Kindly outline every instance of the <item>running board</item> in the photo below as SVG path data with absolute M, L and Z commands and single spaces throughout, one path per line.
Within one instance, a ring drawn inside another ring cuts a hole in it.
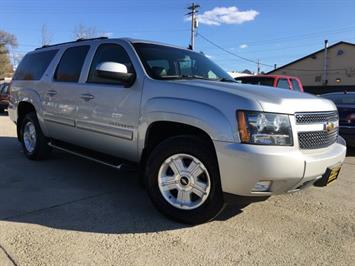
M 77 147 L 73 145 L 62 143 L 53 142 L 49 142 L 48 145 L 54 149 L 66 152 L 67 153 L 83 158 L 114 168 L 118 170 L 122 169 L 125 164 L 124 162 L 119 162 L 117 158 L 107 155 L 99 153 L 79 147 Z

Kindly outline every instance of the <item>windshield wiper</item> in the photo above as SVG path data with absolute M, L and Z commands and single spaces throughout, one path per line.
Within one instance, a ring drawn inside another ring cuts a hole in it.
M 222 78 L 218 79 L 217 80 L 217 81 L 224 82 L 228 82 L 237 83 L 234 79 Z
M 205 78 L 205 77 L 197 75 L 167 75 L 163 76 L 159 76 L 159 79 L 196 79 L 211 80 L 215 80 L 213 79 Z
M 214 79 L 208 78 L 198 75 L 167 75 L 165 76 L 159 76 L 159 79 L 165 80 L 166 79 L 176 80 L 185 79 L 197 79 L 213 81 L 228 82 L 237 82 L 231 79 L 225 78 L 220 78 Z
M 192 79 L 196 79 L 209 80 L 213 80 L 202 76 L 196 75 L 182 75 L 183 78 Z

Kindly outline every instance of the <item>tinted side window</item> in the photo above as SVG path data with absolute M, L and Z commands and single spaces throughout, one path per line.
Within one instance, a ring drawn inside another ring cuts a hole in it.
M 51 51 L 36 52 L 31 54 L 27 54 L 23 59 L 17 68 L 17 69 L 14 75 L 13 80 L 40 80 L 42 77 L 48 66 L 58 51 L 59 50 L 49 50 Z
M 114 62 L 122 64 L 126 66 L 129 73 L 134 73 L 133 67 L 128 55 L 124 49 L 124 48 L 119 45 L 115 44 L 101 44 L 98 48 L 96 52 L 91 65 L 89 74 L 88 78 L 88 82 L 97 83 L 106 83 L 110 84 L 117 83 L 121 82 L 111 79 L 99 77 L 96 73 L 96 68 L 100 63 L 107 62 Z
M 64 53 L 58 65 L 54 76 L 54 80 L 58 81 L 67 82 L 78 82 L 83 65 L 87 54 L 89 50 L 90 46 L 86 45 L 87 46 L 79 46 L 68 48 Z
M 274 84 L 274 78 L 260 78 L 257 84 L 267 86 L 273 86 Z
M 286 79 L 279 79 L 277 85 L 277 87 L 286 89 L 290 89 L 289 88 L 288 80 Z
M 301 91 L 301 89 L 297 80 L 293 79 L 291 79 L 292 86 L 293 90 L 300 91 Z

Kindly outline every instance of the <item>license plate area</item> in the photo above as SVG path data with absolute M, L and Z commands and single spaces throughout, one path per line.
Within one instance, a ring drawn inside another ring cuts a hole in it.
M 318 180 L 314 183 L 315 186 L 322 187 L 326 186 L 330 183 L 337 179 L 342 165 L 335 165 L 335 166 L 328 168 L 327 169 L 324 175 Z

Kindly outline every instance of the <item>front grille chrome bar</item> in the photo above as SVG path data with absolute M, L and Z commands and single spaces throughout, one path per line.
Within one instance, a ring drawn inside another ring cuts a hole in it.
M 296 120 L 296 124 L 306 124 L 321 123 L 338 121 L 338 112 L 336 111 L 332 111 L 328 112 L 320 112 L 300 113 L 296 113 L 295 116 Z

